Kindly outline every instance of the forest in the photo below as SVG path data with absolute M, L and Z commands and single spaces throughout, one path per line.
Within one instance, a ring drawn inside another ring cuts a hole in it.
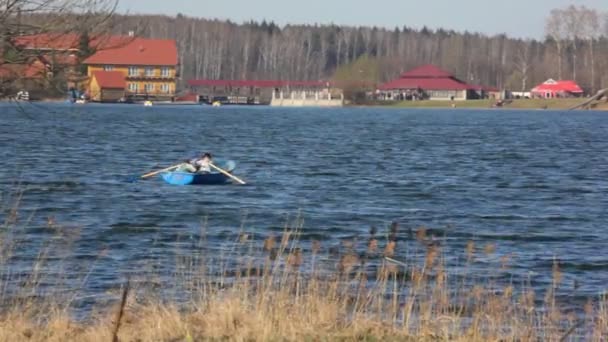
M 188 79 L 263 79 L 307 81 L 320 80 L 371 88 L 380 83 L 395 78 L 402 72 L 422 64 L 434 64 L 450 72 L 467 83 L 494 87 L 515 91 L 525 91 L 549 78 L 576 80 L 589 94 L 608 86 L 608 14 L 582 6 L 571 6 L 551 10 L 546 15 L 544 40 L 514 38 L 503 34 L 491 36 L 476 32 L 458 32 L 447 29 L 412 28 L 406 24 L 396 28 L 326 25 L 278 25 L 267 21 L 238 23 L 225 20 L 192 17 L 181 14 L 175 16 L 157 15 L 129 15 L 116 13 L 118 0 L 0 0 L 6 6 L 0 6 L 0 40 L 5 59 L 14 35 L 47 32 L 79 32 L 84 36 L 109 33 L 126 34 L 133 32 L 143 37 L 172 39 L 176 40 L 179 53 L 180 82 L 183 87 Z M 82 58 L 91 53 L 90 49 L 81 49 Z
M 190 79 L 271 79 L 294 80 L 331 80 L 352 81 L 361 84 L 376 84 L 396 77 L 402 72 L 422 64 L 435 64 L 451 72 L 466 82 L 516 91 L 524 91 L 549 78 L 575 80 L 589 93 L 608 86 L 608 19 L 605 13 L 582 6 L 571 6 L 561 9 L 555 9 L 547 13 L 545 40 L 511 38 L 503 34 L 491 36 L 473 32 L 457 32 L 445 29 L 411 28 L 406 25 L 392 29 L 377 27 L 355 27 L 331 25 L 286 25 L 281 27 L 271 22 L 248 22 L 239 24 L 234 22 L 190 17 L 180 14 L 174 17 L 158 15 L 116 15 L 112 26 L 115 33 L 124 33 L 136 28 L 139 34 L 147 37 L 176 39 L 179 49 L 182 81 Z

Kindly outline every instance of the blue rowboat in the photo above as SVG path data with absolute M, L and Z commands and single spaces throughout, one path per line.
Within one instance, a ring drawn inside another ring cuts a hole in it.
M 195 173 L 174 171 L 161 173 L 162 179 L 169 184 L 174 185 L 220 185 L 230 183 L 231 179 L 223 174 L 212 169 L 212 172 L 208 173 Z M 227 161 L 214 161 L 215 165 L 229 172 L 233 171 L 237 165 L 233 161 L 229 160 Z

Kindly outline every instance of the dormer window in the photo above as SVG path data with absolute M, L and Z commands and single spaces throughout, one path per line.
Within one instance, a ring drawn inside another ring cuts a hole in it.
M 145 76 L 150 77 L 154 76 L 154 68 L 152 67 L 146 67 L 145 70 Z

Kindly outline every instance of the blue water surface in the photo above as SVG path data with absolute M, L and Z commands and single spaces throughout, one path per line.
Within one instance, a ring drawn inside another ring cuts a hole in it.
M 5 207 L 16 189 L 24 190 L 18 215 L 29 247 L 14 252 L 24 260 L 36 258 L 36 243 L 54 235 L 48 220 L 74 230 L 77 237 L 69 241 L 72 259 L 96 263 L 87 280 L 86 291 L 100 293 L 124 281 L 125 274 L 141 272 L 142 261 L 189 248 L 189 241 L 201 239 L 202 226 L 210 248 L 220 251 L 243 230 L 260 241 L 301 217 L 303 245 L 315 239 L 332 246 L 347 238 L 366 239 L 370 226 L 378 226 L 380 236 L 386 236 L 386 228 L 393 220 L 400 223 L 399 239 L 413 245 L 412 231 L 423 225 L 448 247 L 447 258 L 463 259 L 465 244 L 471 240 L 479 246 L 496 243 L 496 257 L 509 255 L 512 261 L 506 281 L 530 281 L 533 286 L 546 287 L 555 259 L 565 274 L 563 289 L 573 296 L 595 296 L 606 290 L 608 278 L 608 115 L 603 112 L 516 111 L 506 110 L 345 108 L 341 109 L 244 107 L 33 104 L 0 104 L 0 186 Z M 248 182 L 247 186 L 170 186 L 158 178 L 130 183 L 131 177 L 171 165 L 204 151 L 238 162 L 234 173 Z M 481 259 L 476 272 L 488 272 Z M 407 258 L 409 252 L 401 252 L 394 258 Z

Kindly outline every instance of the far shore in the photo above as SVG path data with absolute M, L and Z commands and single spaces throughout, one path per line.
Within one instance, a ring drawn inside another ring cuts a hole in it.
M 494 106 L 498 101 L 493 99 L 476 100 L 454 101 L 433 101 L 429 100 L 415 101 L 404 101 L 394 102 L 382 106 L 402 108 L 477 108 L 482 109 L 486 108 L 525 109 L 538 109 L 561 110 L 567 110 L 584 102 L 587 98 L 567 98 L 563 99 L 523 99 L 505 100 L 501 107 Z M 591 110 L 608 110 L 608 102 L 602 102 L 592 105 Z M 373 104 L 378 106 L 378 103 Z
M 497 100 L 490 99 L 478 100 L 451 101 L 431 100 L 408 101 L 388 102 L 375 102 L 364 104 L 345 104 L 345 107 L 366 107 L 389 108 L 406 108 L 429 109 L 467 108 L 474 109 L 510 109 L 531 110 L 535 109 L 542 110 L 567 110 L 584 102 L 586 98 L 569 98 L 567 99 L 524 99 L 506 100 L 502 106 L 496 106 Z M 27 102 L 40 103 L 57 103 L 66 102 L 66 98 L 48 98 L 23 102 L 10 99 L 2 98 L 0 102 L 8 103 L 12 102 L 29 103 Z M 608 101 L 594 103 L 589 110 L 608 111 Z M 177 101 L 172 103 L 160 102 L 155 104 L 190 105 L 199 105 L 198 103 Z M 93 102 L 99 104 L 101 103 Z

